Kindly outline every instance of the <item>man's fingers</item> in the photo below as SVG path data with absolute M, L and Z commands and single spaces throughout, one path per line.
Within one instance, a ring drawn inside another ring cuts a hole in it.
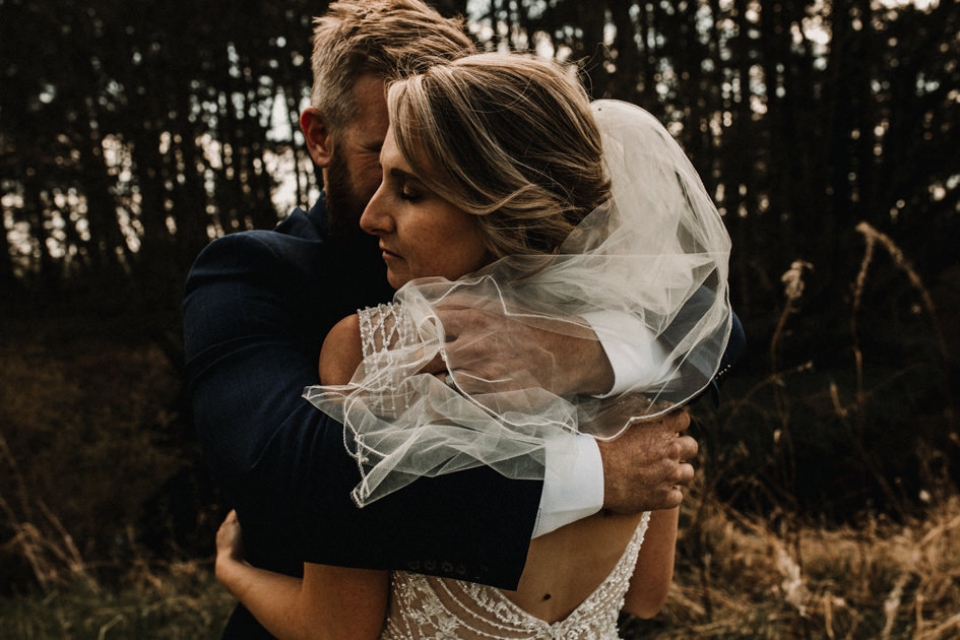
M 447 370 L 447 366 L 440 354 L 438 352 L 432 360 L 425 365 L 421 370 L 421 372 L 433 374 L 434 375 L 442 373 Z
M 665 504 L 663 505 L 663 509 L 671 509 L 679 507 L 683 499 L 683 493 L 680 487 L 674 487 L 668 494 L 665 500 Z
M 683 462 L 678 465 L 676 483 L 677 487 L 687 486 L 691 484 L 695 477 L 695 469 L 691 463 Z
M 681 408 L 667 414 L 663 419 L 664 422 L 669 425 L 669 429 L 678 433 L 682 433 L 690 427 L 691 421 L 690 413 L 685 408 Z
M 671 458 L 679 461 L 684 462 L 694 459 L 697 455 L 698 451 L 698 444 L 696 440 L 690 436 L 686 435 L 679 435 L 671 445 Z
M 437 316 L 443 326 L 444 332 L 448 341 L 452 340 L 469 330 L 476 331 L 487 326 L 488 322 L 488 315 L 478 310 L 452 305 L 446 305 L 436 309 Z

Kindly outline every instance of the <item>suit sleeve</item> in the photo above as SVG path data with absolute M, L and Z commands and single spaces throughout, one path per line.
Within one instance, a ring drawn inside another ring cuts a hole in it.
M 415 482 L 406 489 L 361 510 L 354 505 L 348 493 L 360 478 L 355 462 L 345 451 L 342 425 L 319 412 L 300 397 L 305 386 L 317 384 L 317 358 L 324 334 L 336 320 L 357 308 L 341 293 L 349 287 L 350 273 L 315 265 L 318 245 L 265 232 L 227 236 L 211 244 L 198 259 L 188 279 L 184 307 L 188 386 L 198 435 L 216 481 L 241 516 L 249 559 L 254 564 L 296 575 L 303 561 L 358 567 L 409 570 L 478 581 L 504 588 L 515 588 L 524 562 L 543 483 L 508 480 L 486 468 Z M 322 272 L 328 291 L 319 289 L 316 274 Z

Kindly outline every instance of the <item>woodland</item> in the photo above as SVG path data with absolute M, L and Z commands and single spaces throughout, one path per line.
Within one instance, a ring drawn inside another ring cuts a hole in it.
M 724 386 L 721 406 L 698 406 L 699 484 L 684 515 L 678 573 L 687 568 L 660 621 L 634 637 L 785 637 L 895 637 L 957 637 L 960 598 L 946 594 L 960 582 L 960 434 L 958 430 L 960 275 L 960 3 L 949 0 L 593 0 L 445 0 L 434 3 L 444 14 L 463 14 L 481 50 L 528 50 L 577 62 L 592 96 L 629 100 L 659 117 L 689 155 L 722 214 L 732 239 L 731 299 L 747 333 L 747 351 Z M 212 541 L 224 509 L 196 441 L 181 385 L 183 354 L 180 308 L 185 276 L 201 248 L 220 235 L 276 225 L 295 206 L 308 206 L 321 187 L 296 124 L 310 93 L 310 19 L 323 12 L 326 2 L 0 0 L 0 428 L 0 606 L 0 637 L 87 637 L 75 620 L 44 636 L 37 618 L 65 593 L 93 594 L 60 610 L 63 618 L 93 620 L 89 637 L 153 637 L 131 623 L 122 593 L 173 585 L 210 594 Z M 776 578 L 754 602 L 775 592 L 783 629 L 769 615 L 744 636 L 716 626 L 726 615 L 751 616 L 751 606 L 734 598 L 753 548 Z M 952 549 L 935 562 L 907 544 L 911 562 L 886 565 L 878 559 L 907 535 Z M 815 581 L 817 559 L 850 543 L 851 552 L 828 563 L 837 573 Z M 222 616 L 196 623 L 214 637 Z M 193 593 L 179 612 L 209 603 Z M 721 551 L 744 564 L 720 565 Z M 858 587 L 835 587 L 854 575 Z M 109 616 L 95 604 L 111 601 Z

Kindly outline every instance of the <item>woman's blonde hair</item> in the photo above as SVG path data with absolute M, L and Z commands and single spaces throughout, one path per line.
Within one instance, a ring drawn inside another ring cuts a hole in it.
M 429 67 L 424 73 L 393 82 L 388 92 L 388 105 L 391 125 L 400 153 L 432 191 L 477 218 L 487 238 L 487 248 L 495 259 L 511 255 L 554 253 L 580 220 L 610 196 L 610 184 L 603 170 L 600 134 L 591 113 L 588 96 L 573 69 L 556 62 L 525 55 L 481 54 Z

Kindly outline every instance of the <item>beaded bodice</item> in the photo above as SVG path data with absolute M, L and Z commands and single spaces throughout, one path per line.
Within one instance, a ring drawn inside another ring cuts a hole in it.
M 550 623 L 530 615 L 508 599 L 501 590 L 478 584 L 396 571 L 391 577 L 390 609 L 381 640 L 492 640 L 546 639 L 613 640 L 617 638 L 617 621 L 649 520 L 649 512 L 644 517 L 615 567 L 602 583 L 567 617 L 557 622 Z

